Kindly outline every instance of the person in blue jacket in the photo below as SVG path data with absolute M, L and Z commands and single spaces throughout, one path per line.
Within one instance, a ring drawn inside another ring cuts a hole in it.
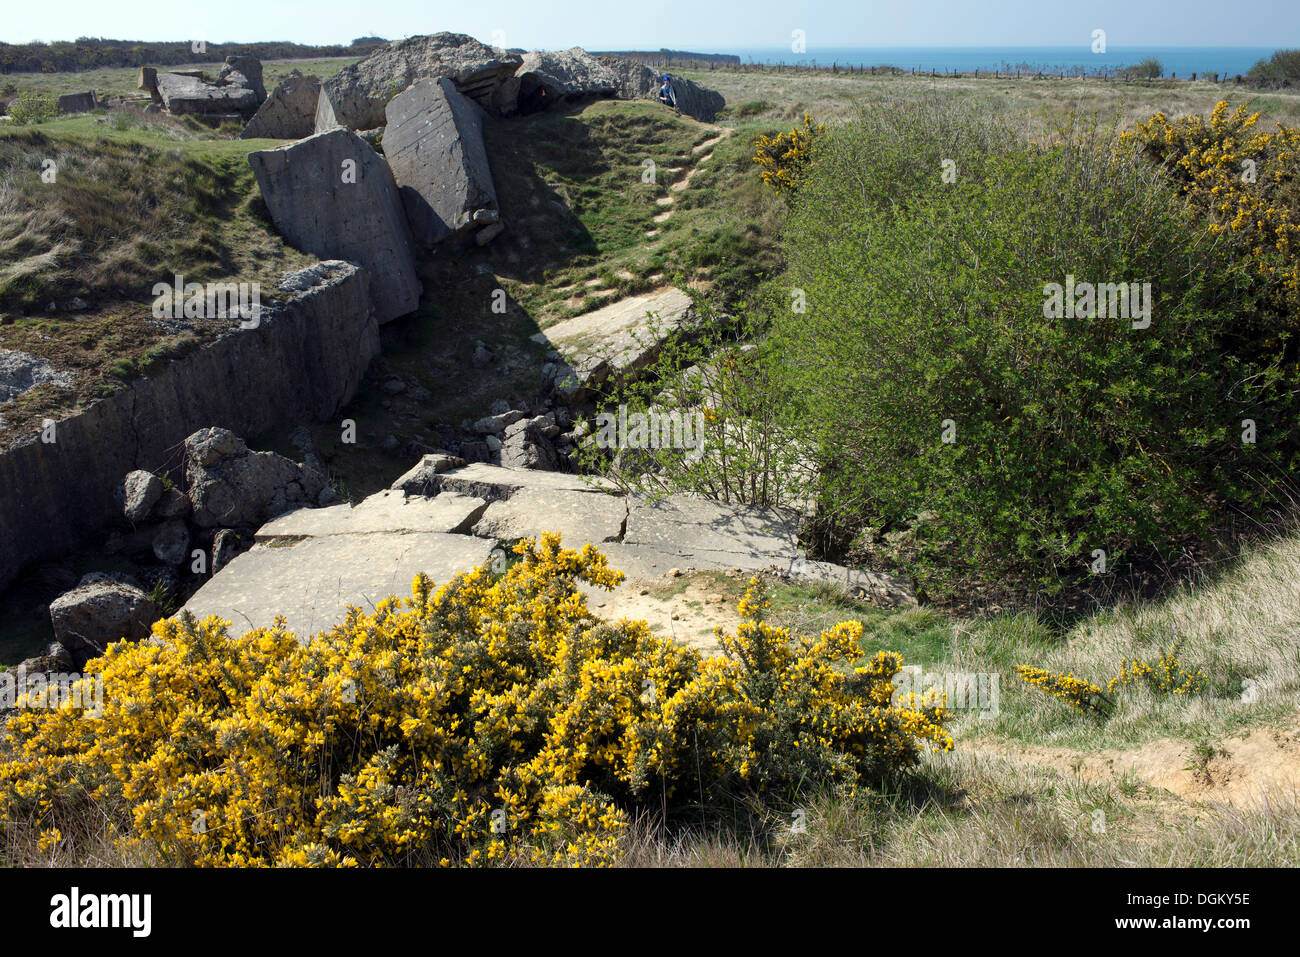
M 677 106 L 675 95 L 671 83 L 671 77 L 668 75 L 662 75 L 662 84 L 659 90 L 658 97 L 664 103 L 675 109 Z

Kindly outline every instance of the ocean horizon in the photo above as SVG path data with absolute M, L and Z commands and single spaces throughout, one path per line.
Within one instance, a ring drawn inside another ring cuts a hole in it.
M 1048 72 L 1113 72 L 1152 57 L 1159 59 L 1165 76 L 1176 75 L 1182 77 L 1210 72 L 1228 76 L 1247 73 L 1257 61 L 1268 58 L 1278 47 L 1209 46 L 1205 47 L 1109 46 L 1106 53 L 1092 53 L 1087 43 L 1069 46 L 1030 47 L 932 46 L 810 46 L 807 53 L 795 54 L 787 47 L 758 47 L 718 48 L 712 52 L 739 56 L 742 63 L 818 66 L 892 66 L 907 70 L 950 72 L 990 72 L 1017 68 Z M 1290 46 L 1300 46 L 1299 39 Z

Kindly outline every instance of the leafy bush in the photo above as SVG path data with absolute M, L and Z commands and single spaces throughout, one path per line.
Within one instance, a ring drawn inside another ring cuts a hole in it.
M 24 91 L 9 105 L 8 112 L 16 126 L 42 123 L 55 118 L 58 114 L 57 101 L 52 97 L 32 91 Z
M 410 600 L 386 599 L 370 615 L 351 608 L 345 622 L 305 644 L 279 626 L 232 637 L 224 621 L 160 621 L 150 642 L 114 644 L 86 669 L 106 682 L 102 718 L 88 721 L 75 708 L 20 710 L 5 729 L 9 760 L 0 766 L 0 820 L 31 833 L 75 833 L 68 820 L 93 802 L 97 817 L 123 808 L 123 840 L 152 843 L 164 861 L 213 865 L 344 865 L 485 863 L 519 858 L 556 863 L 603 863 L 616 856 L 619 836 L 637 809 L 693 808 L 745 794 L 790 799 L 804 783 L 832 782 L 849 788 L 909 766 L 923 744 L 950 749 L 943 708 L 912 700 L 891 704 L 900 657 L 883 652 L 857 669 L 861 623 L 842 623 L 807 641 L 763 622 L 766 601 L 756 581 L 739 608 L 746 619 L 733 635 L 719 635 L 726 654 L 714 659 L 652 634 L 643 621 L 601 622 L 588 612 L 578 583 L 612 587 L 621 578 L 592 547 L 566 552 L 555 535 L 516 547 L 523 559 L 498 578 L 482 567 L 436 589 L 417 575 Z
M 1254 64 L 1248 73 L 1248 78 L 1254 83 L 1271 86 L 1288 86 L 1300 83 L 1300 49 L 1276 50 L 1269 58 L 1261 60 Z
M 1159 58 L 1149 57 L 1136 64 L 1124 68 L 1120 71 L 1123 76 L 1134 79 L 1156 79 L 1163 75 L 1163 66 Z
M 1214 240 L 1160 175 L 1109 132 L 1081 123 L 1059 132 L 1049 144 L 1026 144 L 1012 132 L 940 101 L 874 105 L 856 121 L 836 130 L 804 186 L 785 235 L 790 287 L 806 295 L 806 310 L 774 312 L 775 355 L 784 361 L 787 391 L 800 397 L 802 439 L 813 448 L 820 473 L 818 504 L 822 519 L 865 548 L 882 532 L 914 526 L 918 578 L 935 583 L 956 573 L 995 579 L 1010 574 L 1048 586 L 1090 570 L 1089 557 L 1101 548 L 1110 562 L 1133 550 L 1164 549 L 1210 526 L 1232 508 L 1256 509 L 1268 502 L 1297 448 L 1288 423 L 1297 412 L 1278 358 L 1241 341 L 1239 313 L 1250 305 L 1251 276 L 1227 246 Z M 1090 283 L 1150 283 L 1150 318 L 1054 314 L 1047 291 L 1071 278 Z M 1255 445 L 1242 440 L 1244 418 L 1267 424 Z

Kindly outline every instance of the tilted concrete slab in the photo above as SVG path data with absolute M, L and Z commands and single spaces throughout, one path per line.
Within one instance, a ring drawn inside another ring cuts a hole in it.
M 185 604 L 184 609 L 201 618 L 214 614 L 230 622 L 236 632 L 272 625 L 277 614 L 286 617 L 288 629 L 303 638 L 329 629 L 343 620 L 349 604 L 370 612 L 385 597 L 410 598 L 412 579 L 421 571 L 440 585 L 458 574 L 488 562 L 495 541 L 465 535 L 428 532 L 397 534 L 347 534 L 308 538 L 289 544 L 258 544 L 226 565 Z
M 530 337 L 536 342 L 556 349 L 572 369 L 571 381 L 557 383 L 557 389 L 567 401 L 579 401 L 612 375 L 632 375 L 652 362 L 666 338 L 694 320 L 691 297 L 673 286 L 653 293 L 630 297 L 577 317 L 562 321 Z
M 550 471 L 508 468 L 481 463 L 474 463 L 464 467 L 428 476 L 428 485 L 433 493 L 451 491 L 482 498 L 490 503 L 509 498 L 523 489 L 584 492 L 592 494 L 617 494 L 616 486 L 606 480 Z
M 547 532 L 559 532 L 563 547 L 577 549 L 588 543 L 604 547 L 602 543 L 617 542 L 623 533 L 628 511 L 626 499 L 610 495 L 594 494 L 586 491 L 522 488 L 508 498 L 491 503 L 473 529 L 475 535 L 508 541 L 523 538 L 537 538 Z
M 256 533 L 255 541 L 261 542 L 284 538 L 324 537 L 330 535 L 418 532 L 465 533 L 482 517 L 488 504 L 481 498 L 448 492 L 434 498 L 406 497 L 400 492 L 385 490 L 370 496 L 355 506 L 345 504 L 324 508 L 304 508 L 283 515 L 266 524 Z

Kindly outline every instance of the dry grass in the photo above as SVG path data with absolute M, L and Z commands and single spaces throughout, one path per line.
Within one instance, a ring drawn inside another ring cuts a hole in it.
M 984 77 L 938 77 L 811 73 L 687 71 L 682 74 L 724 94 L 732 116 L 720 119 L 724 123 L 735 122 L 737 116 L 749 121 L 786 123 L 801 118 L 805 110 L 826 121 L 853 117 L 856 103 L 894 97 L 913 99 L 932 93 L 972 102 L 985 113 L 1004 113 L 1024 122 L 1030 135 L 1041 135 L 1061 125 L 1072 111 L 1098 114 L 1105 119 L 1117 118 L 1125 128 L 1162 110 L 1169 115 L 1208 114 L 1220 98 L 1262 111 L 1266 121 L 1300 125 L 1300 92 L 1292 90 L 1262 91 L 1229 83 L 1217 84 L 1206 81 L 1155 80 L 1129 83 L 1113 80 L 1067 78 L 1015 79 Z

